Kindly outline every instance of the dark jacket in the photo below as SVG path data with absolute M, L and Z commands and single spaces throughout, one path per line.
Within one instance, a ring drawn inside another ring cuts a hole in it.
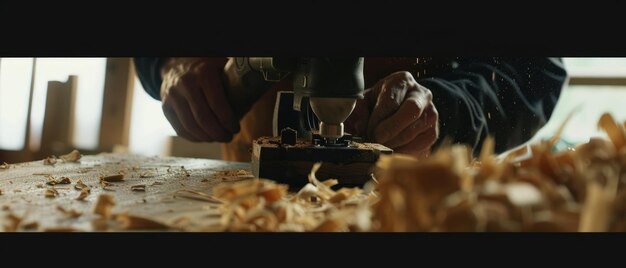
M 466 58 L 461 57 L 443 59 L 417 58 L 414 64 L 400 68 L 411 72 L 419 83 L 432 91 L 434 104 L 439 113 L 441 140 L 448 136 L 453 142 L 469 144 L 474 150 L 474 154 L 478 153 L 483 140 L 489 135 L 494 136 L 496 143 L 496 152 L 499 153 L 524 143 L 549 120 L 567 78 L 567 73 L 560 58 Z M 159 93 L 161 81 L 159 70 L 161 62 L 160 58 L 134 58 L 137 74 L 145 90 L 155 99 L 160 99 Z M 380 73 L 380 80 L 391 72 Z

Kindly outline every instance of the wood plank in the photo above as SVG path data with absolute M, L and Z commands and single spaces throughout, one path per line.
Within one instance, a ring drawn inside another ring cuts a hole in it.
M 49 81 L 48 84 L 45 111 L 42 132 L 42 136 L 39 157 L 64 153 L 74 146 L 72 146 L 74 127 L 74 121 L 76 96 L 78 76 L 69 76 L 67 82 L 53 81 Z
M 134 70 L 131 58 L 107 58 L 106 72 L 104 88 L 102 112 L 98 149 L 101 151 L 111 152 L 117 146 L 128 147 L 131 115 L 132 100 L 135 78 Z

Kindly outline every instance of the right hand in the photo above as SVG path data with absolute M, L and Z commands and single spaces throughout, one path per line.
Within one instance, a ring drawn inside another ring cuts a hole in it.
M 238 133 L 240 129 L 238 118 L 234 115 L 233 110 L 227 100 L 222 79 L 224 67 L 228 58 L 168 58 L 161 68 L 161 74 L 163 81 L 161 87 L 161 95 L 162 107 L 164 114 L 179 136 L 195 142 L 227 142 L 232 140 L 234 134 Z

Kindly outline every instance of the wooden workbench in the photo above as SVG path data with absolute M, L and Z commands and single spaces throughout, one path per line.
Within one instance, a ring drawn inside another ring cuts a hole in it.
M 6 169 L 0 169 L 0 230 L 6 225 L 11 214 L 22 219 L 22 223 L 38 222 L 38 226 L 29 231 L 63 230 L 96 231 L 92 222 L 101 217 L 92 212 L 99 194 L 108 194 L 114 197 L 116 204 L 113 208 L 112 213 L 127 211 L 131 214 L 150 218 L 166 224 L 170 224 L 184 217 L 193 222 L 206 222 L 212 218 L 218 220 L 216 207 L 206 202 L 173 195 L 179 190 L 186 189 L 206 193 L 210 193 L 213 186 L 219 183 L 249 179 L 251 175 L 242 175 L 243 171 L 237 176 L 224 176 L 224 170 L 244 170 L 249 174 L 250 164 L 203 159 L 168 157 L 150 157 L 122 154 L 101 154 L 89 156 L 83 156 L 78 163 L 58 161 L 55 165 L 44 165 L 42 160 L 11 165 Z M 114 175 L 120 172 L 124 173 L 124 182 L 112 182 L 110 187 L 102 187 L 99 176 Z M 92 189 L 90 193 L 84 200 L 76 200 L 80 192 L 74 188 L 79 179 Z M 53 177 L 57 179 L 64 177 L 71 179 L 71 184 L 58 184 L 53 186 L 45 184 Z M 68 217 L 59 207 L 67 211 L 74 210 L 82 214 L 76 218 Z M 59 194 L 55 197 L 45 197 L 48 188 L 55 188 Z M 145 184 L 145 191 L 132 191 L 131 186 Z

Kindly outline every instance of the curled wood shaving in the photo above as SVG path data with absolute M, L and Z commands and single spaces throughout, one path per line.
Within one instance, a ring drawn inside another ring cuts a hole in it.
M 146 185 L 144 184 L 140 184 L 142 185 L 134 185 L 130 187 L 131 191 L 145 191 Z
M 80 160 L 81 156 L 81 155 L 79 151 L 74 149 L 73 151 L 65 155 L 61 155 L 59 158 L 66 162 L 77 162 Z
M 56 156 L 52 155 L 54 156 L 50 156 L 44 159 L 43 162 L 44 165 L 52 165 L 56 164 L 57 160 Z
M 47 188 L 45 192 L 45 197 L 48 198 L 54 198 L 58 196 L 59 194 L 57 190 L 53 188 Z
M 103 217 L 106 219 L 110 218 L 112 209 L 115 204 L 115 202 L 113 196 L 106 194 L 100 194 L 94 207 L 93 211 L 94 213 Z
M 10 168 L 10 165 L 8 163 L 4 162 L 1 164 L 0 165 L 0 169 L 6 169 Z

